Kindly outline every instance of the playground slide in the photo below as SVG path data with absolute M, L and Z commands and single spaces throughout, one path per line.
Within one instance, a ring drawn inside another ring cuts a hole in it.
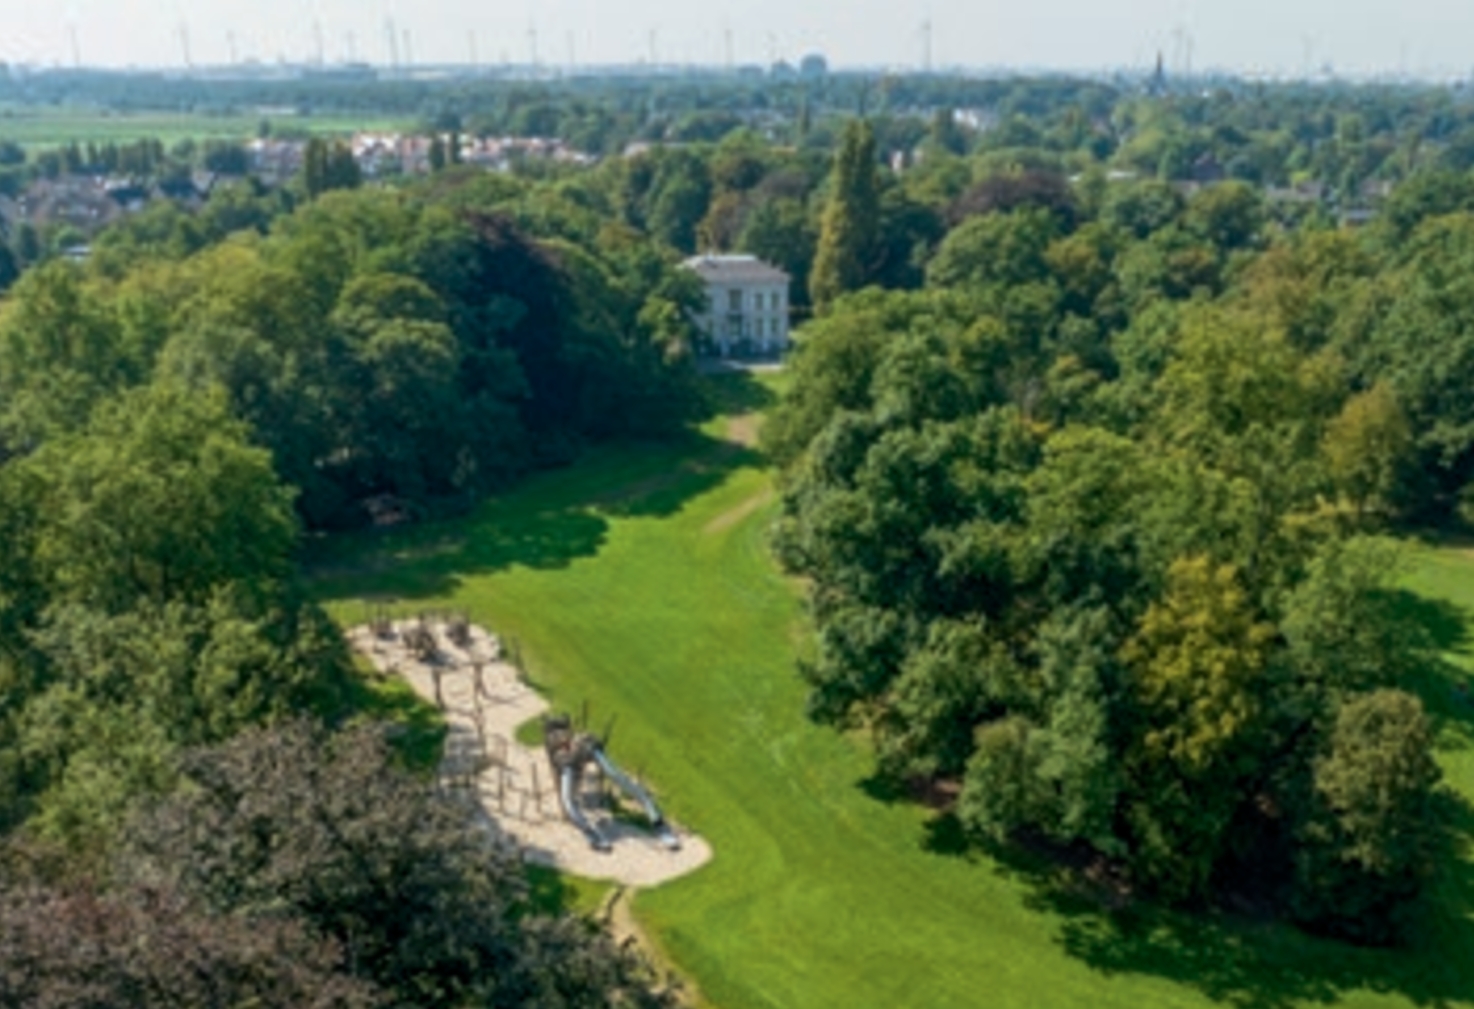
M 566 768 L 560 773 L 559 795 L 562 806 L 568 818 L 587 838 L 594 850 L 605 852 L 612 850 L 612 845 L 592 824 L 579 806 L 574 791 L 574 774 L 572 768 Z
M 629 796 L 641 805 L 660 843 L 671 851 L 680 849 L 680 841 L 649 794 L 622 771 L 607 755 L 601 747 L 595 746 L 592 752 L 593 757 L 607 778 L 613 781 Z

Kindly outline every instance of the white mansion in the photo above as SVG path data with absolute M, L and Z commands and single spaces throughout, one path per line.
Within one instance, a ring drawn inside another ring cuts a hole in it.
M 704 281 L 708 296 L 705 312 L 696 315 L 694 320 L 704 335 L 708 349 L 724 357 L 749 354 L 774 355 L 785 353 L 789 346 L 789 274 L 748 255 L 703 255 L 686 260 L 684 265 Z

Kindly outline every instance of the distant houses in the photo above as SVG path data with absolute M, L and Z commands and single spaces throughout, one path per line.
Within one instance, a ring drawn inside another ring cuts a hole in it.
M 199 209 L 216 185 L 234 176 L 203 170 L 180 174 L 105 172 L 88 168 L 33 180 L 20 191 L 0 195 L 0 226 L 13 227 L 22 223 L 69 226 L 88 236 L 157 200 L 166 199 L 190 209 Z M 510 171 L 521 162 L 547 160 L 562 164 L 588 165 L 597 160 L 559 139 L 542 137 L 460 137 L 456 161 L 488 171 Z M 366 180 L 423 174 L 433 170 L 431 150 L 435 138 L 410 134 L 364 132 L 346 141 Z M 258 137 L 242 143 L 241 171 L 270 187 L 285 186 L 303 170 L 307 140 L 299 138 Z
M 575 149 L 560 139 L 543 137 L 477 137 L 452 135 L 440 139 L 445 143 L 458 145 L 454 161 L 492 171 L 510 171 L 519 161 L 542 160 L 585 166 L 596 161 L 593 157 Z M 350 146 L 366 178 L 427 173 L 433 169 L 432 149 L 435 138 L 418 135 L 390 133 L 359 133 L 352 138 Z
M 686 260 L 684 266 L 695 273 L 704 283 L 707 297 L 703 310 L 693 320 L 703 335 L 704 352 L 724 357 L 778 356 L 790 347 L 789 320 L 789 274 L 750 255 L 702 255 Z

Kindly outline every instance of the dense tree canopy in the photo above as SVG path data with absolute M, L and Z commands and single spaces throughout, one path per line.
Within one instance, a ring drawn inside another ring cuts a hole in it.
M 1399 937 L 1443 848 L 1439 777 L 1421 704 L 1409 691 L 1439 660 L 1391 600 L 1396 567 L 1371 532 L 1392 523 L 1450 515 L 1468 478 L 1458 410 L 1462 216 L 1429 219 L 1390 255 L 1379 227 L 1358 235 L 1270 230 L 1258 192 L 1243 183 L 1207 187 L 1184 200 L 1166 186 L 1115 183 L 1104 202 L 1081 197 L 1075 219 L 1023 200 L 964 214 L 928 263 L 926 291 L 849 295 L 803 331 L 791 386 L 764 433 L 782 472 L 783 510 L 775 545 L 788 569 L 807 578 L 820 646 L 806 669 L 813 716 L 873 732 L 881 773 L 899 779 L 950 779 L 961 785 L 954 813 L 975 838 L 997 844 L 1024 833 L 1116 863 L 1137 886 L 1172 902 L 1263 901 L 1313 928 L 1381 943 Z

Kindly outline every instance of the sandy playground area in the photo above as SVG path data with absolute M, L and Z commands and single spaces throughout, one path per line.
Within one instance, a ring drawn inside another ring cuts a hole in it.
M 350 646 L 367 657 L 382 674 L 403 677 L 421 696 L 443 709 L 448 729 L 441 774 L 442 781 L 471 795 L 492 829 L 521 850 L 525 859 L 590 879 L 611 880 L 633 887 L 652 887 L 694 871 L 713 856 L 705 840 L 671 823 L 682 843 L 678 851 L 666 850 L 651 833 L 614 817 L 604 798 L 604 784 L 596 774 L 585 774 L 581 803 L 590 820 L 614 844 L 611 852 L 596 852 L 582 833 L 563 816 L 546 753 L 516 741 L 516 728 L 548 711 L 548 702 L 521 681 L 516 669 L 506 661 L 497 638 L 478 626 L 444 619 L 412 619 L 357 626 L 348 632 Z M 422 657 L 433 639 L 433 657 Z

